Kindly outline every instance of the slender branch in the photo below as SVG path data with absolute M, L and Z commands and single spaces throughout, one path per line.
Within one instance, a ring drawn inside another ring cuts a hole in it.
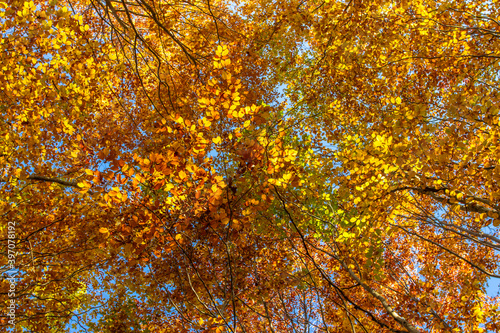
M 72 187 L 79 188 L 79 187 L 75 181 L 67 181 L 55 178 L 43 176 L 35 175 L 31 176 L 30 176 L 26 179 L 32 180 L 36 180 L 40 181 L 57 183 L 64 186 L 68 186 Z

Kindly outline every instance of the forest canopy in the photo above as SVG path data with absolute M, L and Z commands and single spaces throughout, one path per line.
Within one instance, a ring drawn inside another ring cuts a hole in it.
M 499 121 L 500 1 L 496 0 L 241 0 L 0 0 L 0 273 L 0 330 L 19 332 L 235 332 L 500 332 L 500 298 L 497 291 L 500 275 L 500 132 Z

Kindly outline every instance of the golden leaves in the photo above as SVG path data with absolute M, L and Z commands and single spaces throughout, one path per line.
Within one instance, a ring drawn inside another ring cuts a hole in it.
M 216 69 L 221 69 L 230 65 L 231 61 L 228 57 L 229 51 L 226 45 L 218 45 L 216 51 L 216 55 L 214 58 L 213 67 Z
M 208 118 L 204 117 L 202 119 L 198 120 L 198 124 L 201 126 L 206 127 L 204 128 L 209 128 L 212 124 L 212 122 L 206 119 Z
M 306 321 L 298 311 L 285 311 L 294 317 L 291 325 L 282 314 L 280 296 L 289 307 L 301 302 L 322 305 L 329 313 L 315 318 L 333 329 L 350 329 L 346 308 L 370 330 L 380 327 L 369 318 L 378 318 L 392 330 L 399 325 L 345 269 L 349 268 L 390 303 L 406 305 L 401 316 L 440 332 L 429 313 L 431 309 L 447 321 L 468 314 L 476 321 L 489 318 L 486 305 L 479 313 L 472 303 L 460 310 L 453 288 L 469 293 L 481 273 L 453 256 L 453 251 L 484 267 L 496 267 L 495 257 L 481 243 L 470 245 L 487 223 L 498 228 L 498 163 L 497 98 L 493 90 L 499 78 L 489 73 L 488 60 L 477 57 L 495 48 L 474 24 L 479 20 L 441 6 L 431 10 L 417 1 L 378 6 L 330 1 L 323 4 L 283 2 L 243 3 L 239 14 L 222 2 L 175 5 L 160 3 L 145 9 L 147 2 L 113 2 L 108 17 L 117 30 L 112 33 L 92 11 L 81 11 L 87 5 L 77 1 L 71 11 L 40 2 L 4 11 L 11 28 L 4 31 L 5 49 L 2 60 L 1 84 L 5 100 L 17 101 L 3 111 L 2 149 L 7 201 L 24 209 L 21 214 L 1 213 L 11 217 L 28 215 L 24 236 L 59 219 L 43 234 L 31 236 L 40 253 L 72 253 L 57 258 L 67 271 L 93 275 L 93 263 L 109 262 L 111 278 L 132 279 L 123 285 L 150 299 L 160 315 L 157 324 L 168 322 L 172 329 L 223 329 L 224 319 L 211 317 L 209 312 L 238 313 L 241 328 L 249 332 L 266 330 L 267 323 L 254 313 L 265 313 L 278 330 Z M 79 189 L 33 184 L 18 193 L 15 189 L 23 183 L 19 168 L 72 177 Z M 156 307 L 169 302 L 157 284 L 168 284 L 186 319 Z M 53 278 L 62 293 L 73 285 L 62 271 Z M 423 299 L 411 300 L 402 286 L 410 285 Z M 442 226 L 462 233 L 475 232 L 466 242 L 462 234 L 449 236 Z M 40 276 L 49 276 L 58 269 L 56 264 Z M 363 314 L 348 299 L 360 300 Z M 338 298 L 330 289 L 342 290 L 346 297 Z M 126 260 L 107 260 L 119 252 Z M 94 243 L 82 250 L 81 238 Z M 149 311 L 138 305 L 131 314 Z M 484 29 L 497 29 L 484 19 Z M 236 285 L 239 299 L 230 299 Z M 490 212 L 481 215 L 466 209 Z M 78 302 L 83 296 L 64 299 Z M 353 320 L 355 330 L 364 329 Z M 135 61 L 121 63 L 121 57 Z
M 219 45 L 218 47 L 217 45 L 216 55 L 221 58 L 227 56 L 229 52 L 227 46 L 223 45 L 224 46 Z
M 88 181 L 84 180 L 82 181 L 77 184 L 80 188 L 84 189 L 88 189 L 92 187 L 92 186 Z

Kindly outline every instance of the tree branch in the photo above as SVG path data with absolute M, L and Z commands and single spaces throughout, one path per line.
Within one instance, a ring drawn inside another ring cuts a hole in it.
M 75 181 L 67 181 L 55 178 L 48 177 L 44 176 L 35 175 L 31 176 L 30 176 L 26 179 L 32 180 L 36 180 L 40 181 L 57 183 L 64 186 L 68 186 L 78 188 L 80 188 Z

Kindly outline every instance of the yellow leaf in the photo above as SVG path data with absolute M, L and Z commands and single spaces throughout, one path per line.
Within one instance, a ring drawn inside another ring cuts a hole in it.
M 103 227 L 102 226 L 99 230 L 100 233 L 109 233 L 109 230 L 107 228 Z
M 222 140 L 219 136 L 217 137 L 212 139 L 213 143 L 218 144 L 220 144 Z

